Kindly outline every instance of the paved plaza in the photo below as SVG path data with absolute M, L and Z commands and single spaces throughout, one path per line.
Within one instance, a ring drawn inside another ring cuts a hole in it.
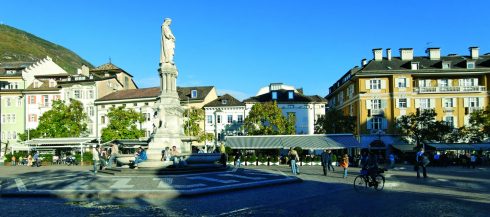
M 358 193 L 354 191 L 352 183 L 360 168 L 350 168 L 351 174 L 344 180 L 340 167 L 326 177 L 322 175 L 321 166 L 309 166 L 301 167 L 301 174 L 297 177 L 290 176 L 289 167 L 285 166 L 266 167 L 268 166 L 248 167 L 236 170 L 232 168 L 228 171 L 198 174 L 158 176 L 146 175 L 125 177 L 99 174 L 95 176 L 88 171 L 89 167 L 42 167 L 38 168 L 18 167 L 0 167 L 2 193 L 0 214 L 13 214 L 21 211 L 43 215 L 51 215 L 55 213 L 65 213 L 71 216 L 139 216 L 143 215 L 166 216 L 344 216 L 425 216 L 429 214 L 433 216 L 487 216 L 490 211 L 490 168 L 486 167 L 474 169 L 457 167 L 441 168 L 429 168 L 427 179 L 417 179 L 410 165 L 399 165 L 393 170 L 387 171 L 385 189 L 380 192 L 373 191 Z M 60 198 L 46 197 L 54 194 L 67 197 Z M 192 188 L 202 192 L 191 195 Z M 238 189 L 232 186 L 243 186 Z

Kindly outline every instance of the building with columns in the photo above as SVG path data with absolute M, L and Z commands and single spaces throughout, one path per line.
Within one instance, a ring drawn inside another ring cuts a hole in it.
M 281 83 L 271 83 L 270 85 L 260 89 L 256 96 L 247 99 L 243 101 L 245 104 L 245 115 L 246 117 L 255 103 L 276 102 L 278 107 L 282 109 L 283 115 L 287 117 L 294 116 L 296 120 L 296 134 L 314 134 L 314 125 L 317 119 L 325 114 L 325 110 L 327 101 L 323 98 L 317 95 L 308 96 L 303 94 L 303 89 L 296 89 L 291 86 L 285 85 Z
M 400 48 L 398 57 L 393 57 L 391 49 L 385 49 L 386 54 L 384 57 L 382 48 L 373 49 L 373 59 L 369 61 L 362 59 L 360 67 L 355 67 L 346 73 L 330 87 L 328 97 L 329 107 L 341 110 L 346 115 L 355 116 L 357 120 L 356 134 L 359 135 L 362 144 L 384 148 L 397 143 L 399 137 L 396 133 L 395 122 L 397 117 L 428 109 L 435 109 L 438 120 L 446 121 L 450 126 L 457 128 L 467 125 L 471 112 L 485 108 L 488 104 L 488 93 L 490 70 L 490 54 L 480 55 L 479 47 L 469 47 L 469 55 L 459 55 L 455 54 L 441 55 L 441 48 L 427 48 L 425 56 L 415 56 L 413 48 Z

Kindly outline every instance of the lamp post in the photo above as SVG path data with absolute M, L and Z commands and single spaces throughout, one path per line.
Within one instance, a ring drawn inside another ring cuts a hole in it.
M 214 144 L 213 151 L 215 151 L 217 146 L 218 140 L 218 116 L 222 111 L 223 110 L 219 109 L 219 108 L 214 111 L 215 121 L 215 140 Z

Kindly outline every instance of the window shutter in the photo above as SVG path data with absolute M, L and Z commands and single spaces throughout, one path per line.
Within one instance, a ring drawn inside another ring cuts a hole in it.
M 387 100 L 381 100 L 381 109 L 385 109 L 387 106 Z
M 45 96 L 41 96 L 41 100 L 40 104 L 43 105 L 45 101 Z
M 430 108 L 435 108 L 435 99 L 431 98 L 430 101 Z
M 478 78 L 473 78 L 473 80 L 474 86 L 478 86 Z
M 437 86 L 441 86 L 442 82 L 441 78 L 440 80 L 439 78 L 437 81 Z
M 407 98 L 407 108 L 410 108 L 411 104 L 411 99 L 409 98 Z
M 484 104 L 484 98 L 483 97 L 479 97 L 478 100 L 478 107 L 482 107 L 481 108 L 485 106 L 483 106 Z
M 366 91 L 367 90 L 371 89 L 370 88 L 370 80 L 365 80 Z
M 406 78 L 406 86 L 407 88 L 410 87 L 410 82 L 411 84 L 410 78 Z
M 418 80 L 418 84 L 420 84 L 417 86 L 421 87 L 425 86 L 423 84 L 423 80 Z
M 31 96 L 27 96 L 29 97 L 26 99 L 28 99 L 27 103 L 30 104 L 31 100 Z
M 448 85 L 449 87 L 453 86 L 453 82 L 452 84 L 453 80 L 452 79 L 448 79 Z
M 33 104 L 36 104 L 36 96 L 32 96 L 33 98 Z
M 371 118 L 367 119 L 366 126 L 368 130 L 371 130 L 372 128 L 371 119 L 369 119 Z
M 419 108 L 420 106 L 420 99 L 415 99 L 415 108 Z
M 458 84 L 458 86 L 463 86 L 463 79 L 459 79 Z
M 397 87 L 399 87 L 399 83 L 401 79 L 399 78 L 398 77 L 395 81 L 395 87 L 399 88 Z
M 386 89 L 386 80 L 381 80 L 381 89 Z
M 382 121 L 382 129 L 388 129 L 388 127 L 387 124 L 388 126 L 387 120 L 388 119 L 383 118 Z
M 366 109 L 371 109 L 372 108 L 371 105 L 371 100 L 366 100 Z
M 395 100 L 395 107 L 398 108 L 399 108 L 399 100 L 397 97 Z
M 452 98 L 452 103 L 453 107 L 458 107 L 457 104 L 457 98 Z
M 464 98 L 464 107 L 468 107 L 468 98 Z

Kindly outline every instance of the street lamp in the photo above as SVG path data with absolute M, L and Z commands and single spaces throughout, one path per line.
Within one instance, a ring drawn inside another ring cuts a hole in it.
M 217 146 L 218 140 L 218 117 L 217 119 L 218 115 L 223 111 L 219 108 L 214 111 L 215 121 L 215 140 L 214 144 L 213 151 L 215 151 Z

